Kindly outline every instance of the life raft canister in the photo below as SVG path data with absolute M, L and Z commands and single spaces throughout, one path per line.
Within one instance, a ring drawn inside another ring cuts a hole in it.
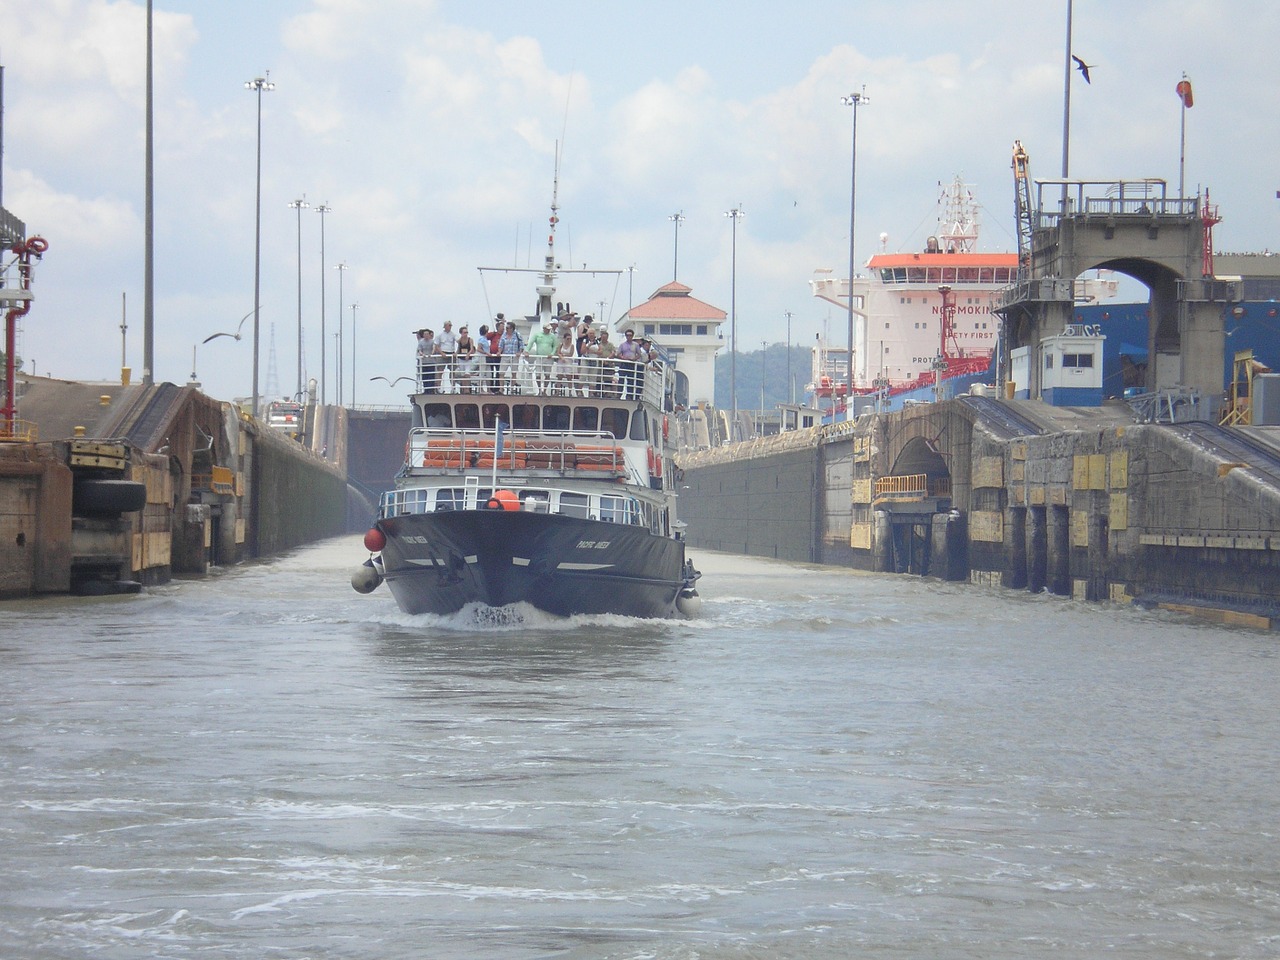
M 492 510 L 518 511 L 522 508 L 518 496 L 511 490 L 499 489 L 487 501 L 486 508 Z

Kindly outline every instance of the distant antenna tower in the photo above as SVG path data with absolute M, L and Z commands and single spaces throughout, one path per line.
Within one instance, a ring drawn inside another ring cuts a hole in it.
M 939 218 L 939 229 L 945 253 L 962 253 L 973 252 L 979 235 L 978 205 L 969 187 L 957 175 L 951 183 L 944 186 L 940 184 L 939 204 L 942 209 Z
M 276 355 L 276 348 L 274 322 L 271 322 L 269 333 L 269 351 L 268 364 L 265 381 L 265 396 L 269 399 L 279 399 L 279 390 Z

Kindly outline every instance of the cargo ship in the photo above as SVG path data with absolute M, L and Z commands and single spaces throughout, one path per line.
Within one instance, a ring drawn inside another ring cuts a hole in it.
M 850 293 L 853 298 L 853 353 L 822 338 L 814 349 L 812 377 L 808 387 L 816 405 L 841 411 L 873 405 L 883 411 L 898 409 L 908 403 L 952 398 L 968 391 L 975 383 L 995 387 L 1001 347 L 999 316 L 993 311 L 1001 290 L 1017 279 L 1018 255 L 1013 252 L 979 252 L 979 206 L 970 187 L 958 177 L 940 189 L 938 229 L 918 252 L 888 252 L 888 235 L 880 234 L 881 249 L 866 262 L 867 272 L 848 281 L 833 276 L 830 270 L 817 270 L 810 284 L 813 295 L 848 312 Z M 1076 279 L 1076 303 L 1095 303 L 1115 296 L 1118 284 L 1108 271 L 1099 271 L 1096 276 Z

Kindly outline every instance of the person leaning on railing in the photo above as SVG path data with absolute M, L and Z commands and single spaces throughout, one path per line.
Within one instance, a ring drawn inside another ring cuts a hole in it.
M 557 351 L 558 343 L 552 324 L 548 322 L 543 324 L 540 331 L 532 335 L 523 354 L 529 358 L 532 365 L 536 392 L 540 395 L 549 394 L 553 378 L 552 366 L 553 358 Z
M 439 369 L 442 384 L 444 372 L 448 370 L 452 388 L 456 392 L 458 384 L 451 382 L 455 379 L 454 367 L 458 345 L 458 336 L 453 330 L 452 320 L 445 320 L 442 326 L 442 331 L 436 339 L 437 349 L 436 353 L 439 358 Z
M 417 357 L 419 389 L 424 393 L 430 394 L 437 393 L 439 389 L 439 365 L 437 344 L 432 329 L 424 328 L 417 331 Z
M 607 329 L 601 329 L 599 333 L 600 383 L 601 396 L 612 397 L 617 397 L 616 369 L 617 349 L 610 339 Z
M 618 360 L 621 400 L 635 399 L 639 396 L 636 389 L 637 379 L 637 362 L 640 358 L 640 344 L 635 338 L 633 329 L 628 328 L 624 332 L 624 341 L 618 345 L 616 355 Z

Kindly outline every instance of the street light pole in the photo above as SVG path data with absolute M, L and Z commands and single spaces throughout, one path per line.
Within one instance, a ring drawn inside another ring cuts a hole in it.
M 792 371 L 791 344 L 791 326 L 792 314 L 789 310 L 785 312 L 787 335 L 787 375 L 789 402 L 794 405 L 795 401 L 794 386 Z
M 744 216 L 744 212 L 739 205 L 724 214 L 732 220 L 731 275 L 731 408 L 732 416 L 730 430 L 730 441 L 737 432 L 736 367 L 736 336 L 737 332 L 736 315 L 736 235 L 738 221 Z
M 854 371 L 854 278 L 855 274 L 856 178 L 857 113 L 859 105 L 869 102 L 864 86 L 861 93 L 853 93 L 841 99 L 842 104 L 852 107 L 851 195 L 850 204 L 849 271 L 848 306 L 848 352 L 846 395 L 846 419 L 849 419 Z M 833 395 L 833 422 L 835 400 Z
M 678 279 L 678 240 L 680 223 L 686 219 L 681 212 L 678 212 L 668 217 L 669 220 L 674 222 L 675 226 L 674 254 L 673 271 L 673 281 Z
M 760 437 L 764 437 L 765 407 L 766 403 L 765 398 L 767 355 L 768 342 L 762 342 L 761 373 L 761 403 L 760 424 L 758 432 Z
M 321 406 L 325 405 L 326 399 L 326 339 L 325 290 L 326 286 L 325 261 L 325 215 L 333 209 L 326 203 L 320 203 L 314 210 L 320 215 L 321 229 L 320 233 L 321 241 L 321 306 L 320 339 L 321 350 L 320 365 L 320 390 L 319 401 Z
M 288 206 L 297 210 L 297 386 L 295 396 L 300 402 L 303 393 L 303 335 L 302 312 L 302 264 L 301 241 L 301 211 L 309 207 L 304 194 L 301 198 L 290 202 Z
M 267 75 L 245 82 L 245 88 L 255 92 L 257 96 L 257 131 L 255 221 L 253 355 L 252 392 L 252 416 L 257 417 L 259 413 L 259 362 L 260 340 L 260 273 L 261 175 L 261 109 L 263 91 L 272 91 L 275 86 L 269 79 L 269 71 L 265 71 Z
M 335 269 L 339 272 L 340 291 L 339 292 L 338 329 L 335 335 L 336 341 L 336 397 L 338 405 L 342 406 L 343 388 L 343 362 L 342 351 L 343 275 L 347 268 L 347 264 L 343 261 L 335 265 Z
M 353 302 L 351 307 L 352 311 L 351 340 L 352 339 L 351 361 L 352 365 L 352 386 L 351 403 L 353 410 L 356 404 L 356 384 L 357 380 L 356 371 L 356 312 L 359 306 L 358 302 Z
M 153 3 L 148 0 L 146 7 L 146 70 L 145 141 L 144 256 L 144 347 L 142 383 L 146 386 L 154 385 L 154 155 L 153 64 Z M 126 360 L 122 354 L 122 369 L 126 364 Z

